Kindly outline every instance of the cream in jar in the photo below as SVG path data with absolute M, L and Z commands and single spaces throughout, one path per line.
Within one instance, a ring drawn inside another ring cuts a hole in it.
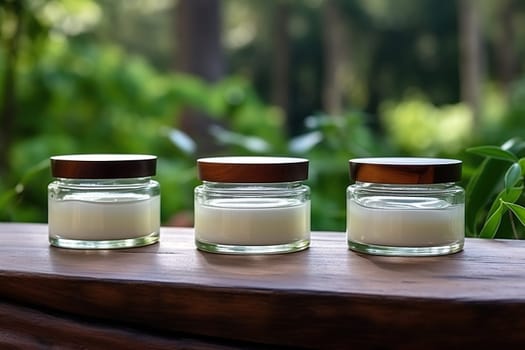
M 348 187 L 347 194 L 347 239 L 350 249 L 371 254 L 409 256 L 438 255 L 453 253 L 463 249 L 464 239 L 464 190 L 455 184 L 461 177 L 461 161 L 450 159 L 420 158 L 362 158 L 350 160 L 350 172 L 355 184 Z
M 51 157 L 51 171 L 55 180 L 48 187 L 48 216 L 49 238 L 51 245 L 64 248 L 97 249 L 123 248 L 141 246 L 157 242 L 159 238 L 160 224 L 160 188 L 158 183 L 150 178 L 156 173 L 156 157 L 147 155 L 93 154 L 69 155 Z
M 272 157 L 216 157 L 214 158 L 202 158 L 197 161 L 200 179 L 204 182 L 195 189 L 195 241 L 198 249 L 209 252 L 237 254 L 284 253 L 305 249 L 309 246 L 310 236 L 310 209 L 309 188 L 301 183 L 308 177 L 308 160 L 300 158 Z

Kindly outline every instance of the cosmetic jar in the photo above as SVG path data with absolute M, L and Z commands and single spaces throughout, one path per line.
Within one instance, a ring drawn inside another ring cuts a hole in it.
M 195 188 L 195 241 L 198 249 L 209 252 L 235 254 L 262 254 L 295 252 L 305 249 L 310 245 L 310 189 L 302 182 L 308 178 L 308 160 L 300 158 L 276 157 L 215 157 L 198 159 L 197 163 L 199 174 L 202 184 Z
M 148 155 L 106 154 L 83 154 L 81 155 L 64 155 L 51 157 L 51 170 L 54 181 L 48 185 L 48 215 L 49 241 L 51 245 L 66 248 L 91 249 L 103 249 L 137 247 L 154 243 L 159 240 L 160 222 L 160 188 L 158 182 L 150 178 L 156 174 L 156 157 Z
M 456 184 L 461 178 L 461 161 L 452 159 L 422 158 L 363 158 L 349 160 L 351 179 L 356 182 L 347 188 L 347 240 L 349 248 L 358 252 L 381 255 L 412 256 L 422 256 L 443 255 L 457 252 L 463 249 L 464 241 L 464 190 Z

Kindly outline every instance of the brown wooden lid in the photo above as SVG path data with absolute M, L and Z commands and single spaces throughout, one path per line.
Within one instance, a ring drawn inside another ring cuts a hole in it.
M 306 180 L 308 177 L 308 160 L 301 158 L 281 157 L 241 156 L 239 157 L 222 157 L 202 158 L 197 160 L 199 178 L 204 181 L 232 183 L 255 183 L 278 182 L 286 182 Z
M 349 161 L 351 178 L 356 181 L 374 183 L 397 184 L 428 184 L 437 183 L 456 182 L 461 179 L 461 170 L 462 164 L 461 160 L 434 158 L 402 157 L 394 158 L 363 158 L 353 159 Z
M 50 157 L 52 177 L 79 179 L 101 179 L 124 178 L 146 177 L 155 175 L 156 171 L 156 163 L 157 157 L 150 155 L 128 154 L 80 154 L 76 155 L 66 155 L 54 156 Z

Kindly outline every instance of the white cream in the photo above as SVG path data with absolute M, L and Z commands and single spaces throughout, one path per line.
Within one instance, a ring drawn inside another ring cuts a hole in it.
M 195 238 L 202 242 L 229 245 L 243 245 L 247 246 L 287 244 L 301 240 L 308 240 L 310 236 L 310 201 L 291 203 L 285 200 L 273 199 L 255 198 L 251 199 L 224 199 L 210 200 L 205 204 L 195 203 Z
M 64 200 L 48 199 L 48 220 L 50 236 L 74 240 L 108 240 L 131 239 L 145 236 L 159 231 L 160 225 L 160 196 L 154 196 L 146 199 L 126 198 L 114 198 L 114 201 Z
M 444 201 L 431 203 L 435 208 L 377 208 L 363 206 L 349 199 L 348 203 L 347 226 L 348 240 L 360 243 L 385 246 L 410 247 L 427 247 L 444 245 L 464 240 L 464 208 L 463 204 L 451 205 Z

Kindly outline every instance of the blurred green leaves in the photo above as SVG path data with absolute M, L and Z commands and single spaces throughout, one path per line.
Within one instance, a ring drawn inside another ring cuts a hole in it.
M 466 212 L 467 234 L 474 237 L 489 238 L 523 238 L 524 232 L 523 220 L 525 211 L 523 207 L 523 175 L 525 171 L 525 160 L 524 155 L 525 142 L 518 139 L 513 139 L 500 146 L 482 146 L 470 148 L 466 151 L 482 156 L 486 158 L 478 168 L 468 184 L 466 191 Z M 515 216 L 522 225 L 516 225 Z M 510 211 L 509 216 L 503 215 Z
M 220 144 L 220 153 L 294 155 L 310 159 L 310 175 L 308 183 L 312 189 L 312 229 L 345 231 L 345 189 L 350 182 L 348 175 L 348 159 L 355 157 L 382 155 L 446 155 L 464 159 L 466 191 L 466 232 L 470 237 L 524 238 L 523 175 L 525 167 L 525 142 L 515 139 L 498 146 L 471 147 L 466 155 L 463 150 L 471 144 L 486 143 L 500 144 L 510 136 L 525 133 L 525 79 L 513 85 L 508 105 L 498 93 L 485 100 L 484 110 L 496 114 L 475 126 L 470 110 L 464 104 L 434 105 L 425 95 L 414 95 L 382 104 L 379 119 L 351 108 L 337 117 L 320 113 L 306 118 L 300 134 L 288 139 L 284 111 L 263 103 L 253 87 L 253 82 L 239 76 L 231 76 L 212 84 L 189 75 L 159 72 L 148 62 L 116 46 L 92 39 L 90 30 L 100 18 L 103 4 L 92 0 L 0 0 L 0 73 L 4 77 L 9 61 L 5 49 L 14 35 L 18 16 L 24 16 L 23 34 L 16 64 L 17 116 L 13 132 L 13 142 L 8 155 L 9 172 L 0 176 L 0 220 L 45 222 L 47 218 L 46 188 L 49 181 L 48 157 L 55 154 L 108 152 L 125 153 L 151 153 L 159 156 L 157 177 L 162 187 L 162 220 L 165 225 L 180 213 L 190 217 L 193 206 L 193 189 L 197 183 L 195 161 L 199 140 L 192 139 L 181 129 L 180 116 L 186 108 L 204 113 L 218 123 L 206 132 Z M 375 89 L 395 92 L 394 99 L 407 91 L 399 87 L 419 81 L 422 71 L 414 68 L 412 58 L 418 56 L 410 50 L 399 50 L 398 31 L 394 29 L 391 34 L 355 35 L 352 43 L 360 47 L 393 45 L 393 50 L 407 53 L 400 60 L 408 67 L 392 69 L 389 75 L 365 73 L 373 66 L 364 50 L 354 50 L 356 82 L 348 92 L 351 102 L 361 93 L 363 106 Z M 435 16 L 408 3 L 401 5 L 411 11 L 394 14 L 389 8 L 397 5 L 377 6 L 378 2 L 361 1 L 363 11 L 359 17 L 348 17 L 357 34 L 367 32 L 354 24 L 370 20 L 362 14 L 368 13 L 373 21 L 386 28 L 422 21 L 422 17 L 406 15 L 411 12 Z M 300 88 L 296 92 L 301 105 L 311 106 L 320 88 L 315 84 L 318 64 L 307 67 L 303 63 L 292 67 Z M 309 60 L 320 57 L 320 50 L 312 50 L 319 42 L 306 41 L 305 33 L 298 56 Z M 425 89 L 432 88 L 438 79 L 448 82 L 437 89 L 449 97 L 439 100 L 450 101 L 449 77 L 436 67 L 432 69 L 437 75 Z M 424 32 L 419 40 L 408 40 L 403 47 L 412 47 L 413 42 L 418 42 L 428 49 L 437 38 Z M 236 64 L 241 68 L 259 61 L 251 59 L 247 50 Z M 131 7 L 158 6 L 156 1 L 134 1 Z M 308 18 L 316 18 L 320 3 L 314 2 Z M 432 28 L 454 32 L 450 26 L 443 26 L 436 20 Z M 260 64 L 266 80 L 269 65 Z M 246 16 L 250 26 L 256 17 Z M 349 3 L 344 6 L 356 7 L 356 3 Z M 297 16 L 291 26 L 297 27 Z M 321 33 L 312 26 L 312 33 Z
M 429 155 L 433 156 L 440 153 L 455 154 L 471 142 L 470 134 L 473 128 L 473 120 L 471 112 L 466 105 L 460 104 L 437 107 L 421 97 L 411 97 L 399 103 L 385 102 L 381 112 L 383 124 L 390 138 L 403 152 Z
M 223 139 L 224 151 L 239 152 L 264 151 L 281 152 L 286 148 L 282 113 L 277 109 L 264 105 L 243 78 L 231 77 L 212 85 L 194 77 L 177 73 L 163 74 L 158 72 L 142 59 L 132 56 L 115 46 L 95 44 L 82 38 L 68 39 L 59 36 L 48 38 L 38 57 L 26 52 L 22 53 L 17 68 L 17 104 L 19 108 L 14 127 L 13 140 L 8 156 L 8 171 L 0 180 L 0 220 L 45 222 L 47 218 L 47 184 L 52 180 L 49 171 L 40 170 L 39 176 L 31 176 L 36 165 L 46 163 L 51 155 L 77 153 L 150 153 L 159 156 L 158 179 L 162 181 L 163 201 L 162 219 L 165 224 L 177 213 L 191 211 L 193 207 L 192 190 L 196 183 L 195 158 L 196 142 L 179 129 L 181 111 L 190 108 L 203 112 L 225 125 L 230 133 L 241 137 L 235 146 Z M 269 149 L 254 149 L 249 147 L 257 138 L 269 145 Z M 0 75 L 4 70 L 5 61 L 0 58 Z

